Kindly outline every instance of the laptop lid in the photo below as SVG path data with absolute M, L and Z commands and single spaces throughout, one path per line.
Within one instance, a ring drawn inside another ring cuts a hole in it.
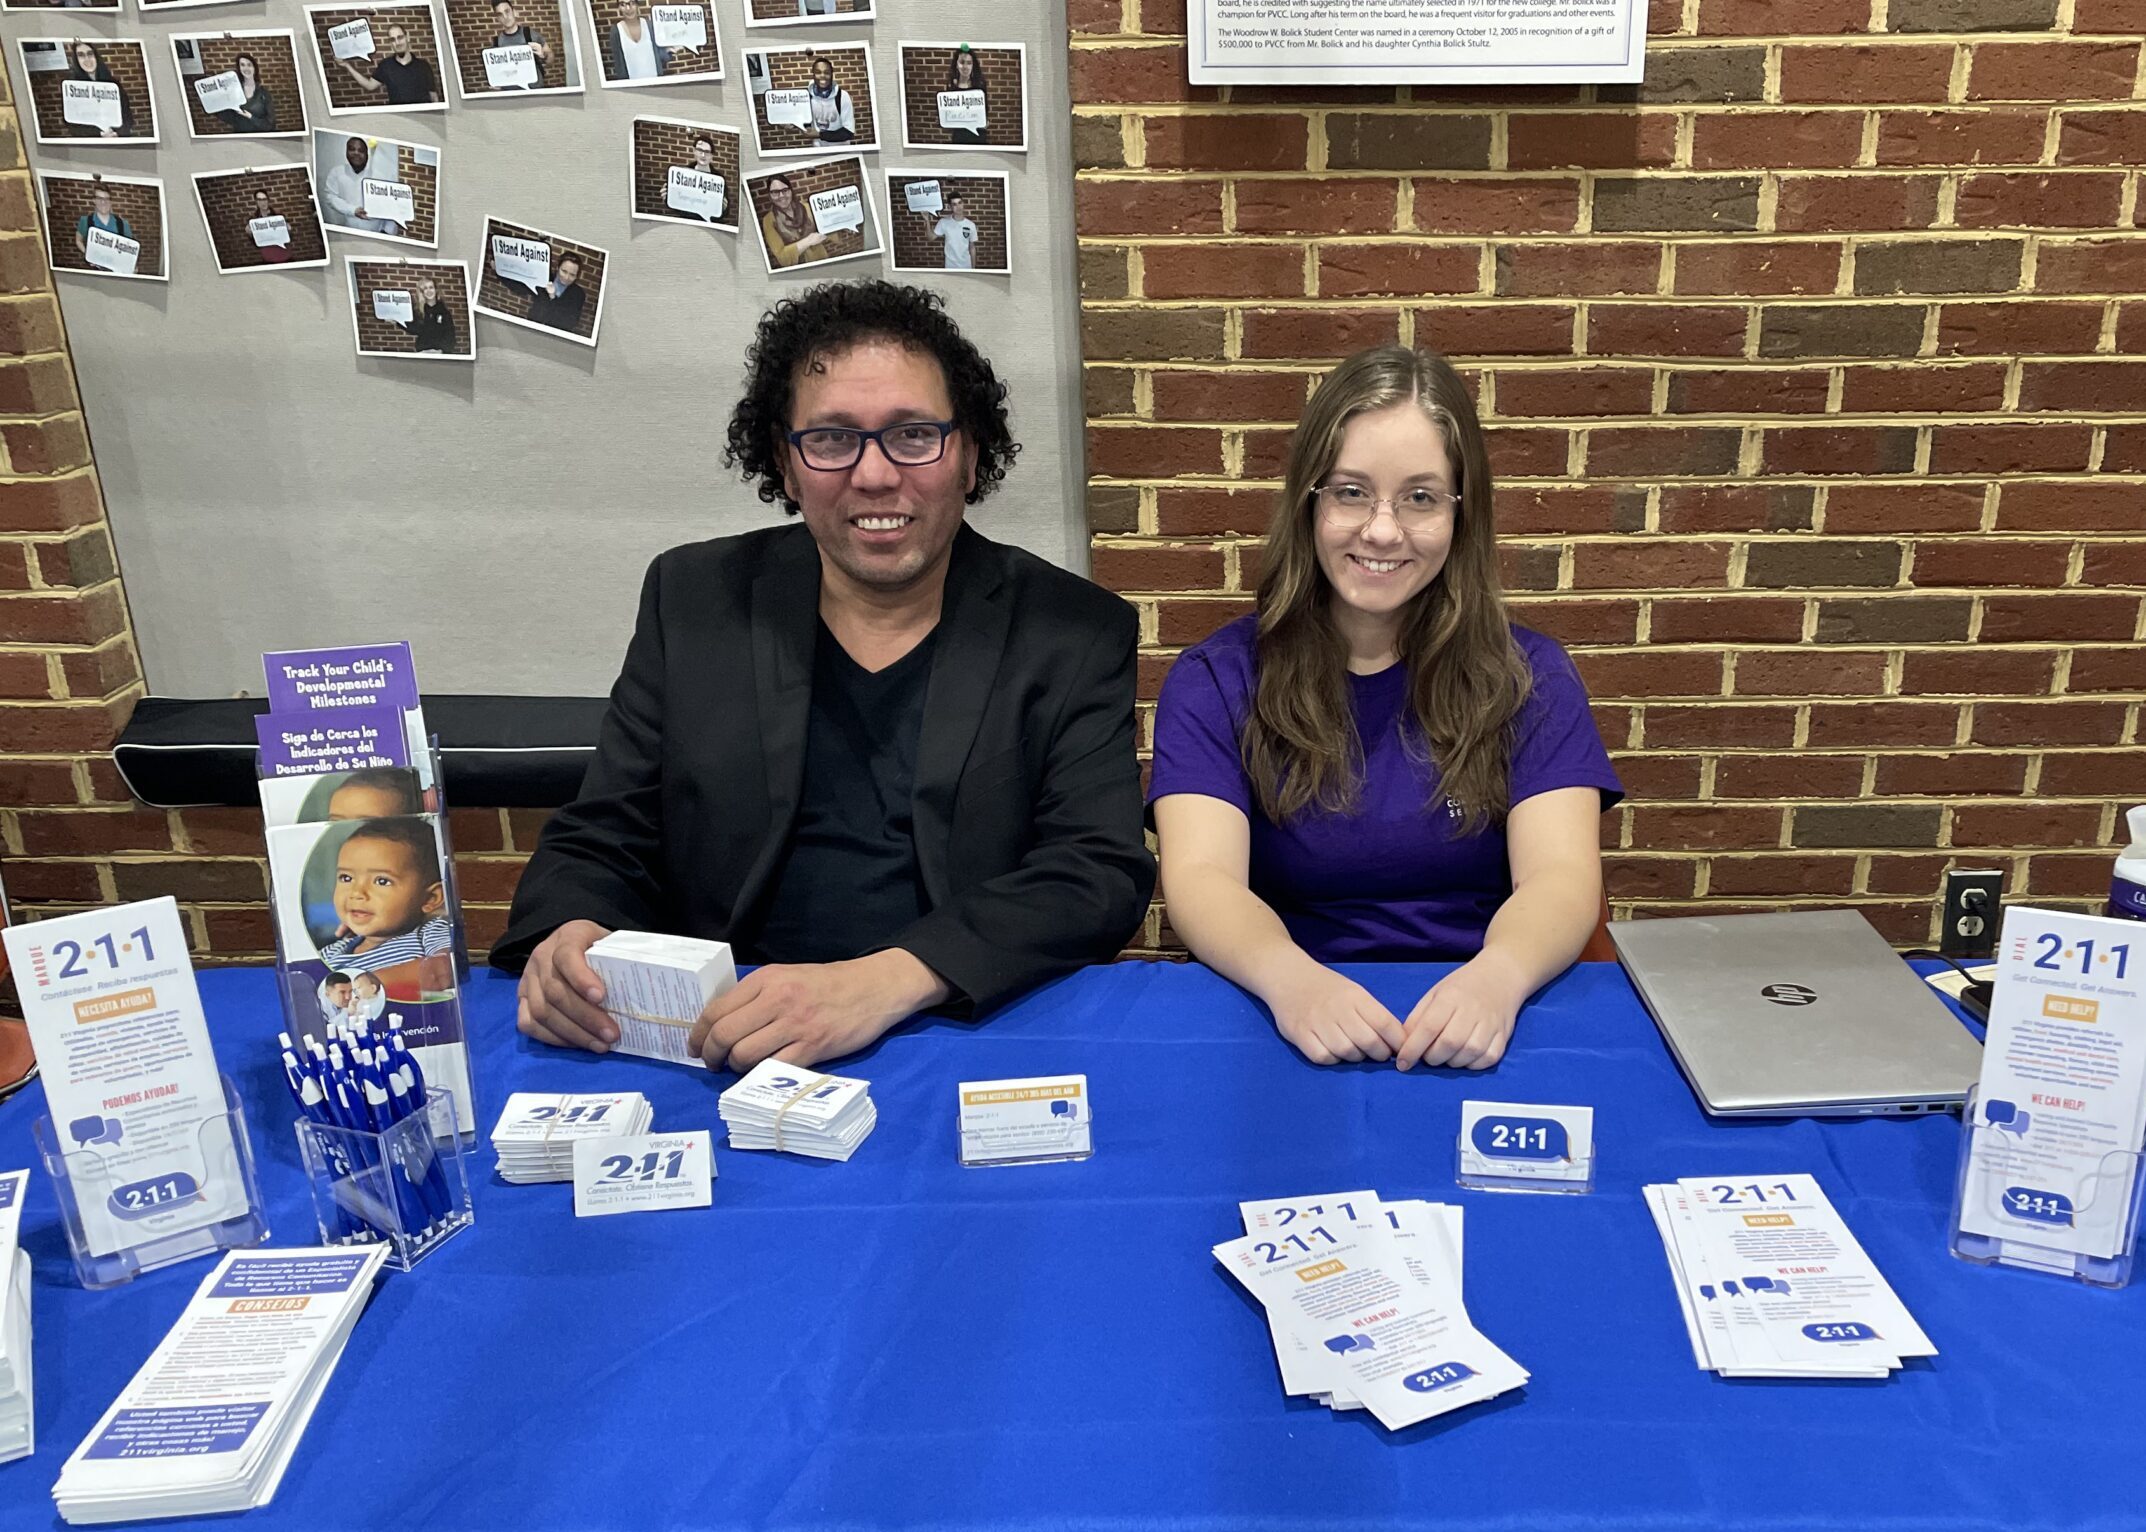
M 1859 913 L 1845 910 L 1667 918 L 1617 922 L 1608 929 L 1623 965 L 1707 1112 L 1716 1115 L 1848 1115 L 1935 1110 L 1959 1104 L 1980 1073 L 1981 1049 L 1974 1037 Z

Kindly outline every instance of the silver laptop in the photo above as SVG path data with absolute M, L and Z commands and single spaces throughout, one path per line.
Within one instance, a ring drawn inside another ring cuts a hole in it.
M 1763 1115 L 1846 1116 L 1932 1112 L 1958 1106 L 1980 1072 L 1981 1048 L 1964 1026 L 1862 916 L 1851 910 L 1649 919 L 1611 923 L 1609 931 L 1622 963 L 1707 1113 L 1718 1116 Z

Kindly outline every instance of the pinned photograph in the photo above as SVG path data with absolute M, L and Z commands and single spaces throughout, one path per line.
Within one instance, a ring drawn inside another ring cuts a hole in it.
M 358 356 L 473 361 L 476 355 L 468 267 L 460 262 L 345 257 Z
M 526 328 L 552 332 L 583 345 L 596 346 L 609 254 L 601 248 L 495 218 L 486 218 L 475 311 Z
M 448 42 L 456 84 L 463 100 L 513 100 L 548 94 L 579 93 L 584 90 L 574 10 L 583 0 L 456 0 L 448 6 Z
M 620 88 L 722 80 L 725 72 L 711 0 L 689 0 L 685 3 L 667 3 L 663 0 L 585 0 L 604 86 Z
M 301 93 L 295 35 L 287 29 L 175 35 L 170 40 L 191 136 L 197 139 L 242 134 L 264 137 L 298 137 L 307 131 L 306 112 Z
M 229 275 L 255 271 L 323 267 L 328 261 L 325 238 L 315 201 L 310 168 L 303 163 L 194 174 L 194 188 L 221 274 Z
M 953 175 L 928 170 L 892 169 L 886 171 L 890 263 L 896 271 L 935 271 L 1010 274 L 1009 176 L 1004 172 L 968 171 Z
M 361 112 L 446 111 L 446 89 L 440 62 L 442 56 L 434 14 L 428 3 L 378 6 L 306 6 L 306 14 L 320 81 L 331 115 Z
M 1026 152 L 1027 110 L 1024 45 L 1016 43 L 919 42 L 904 40 L 898 45 L 905 149 L 992 149 L 1007 152 Z
M 732 127 L 655 117 L 636 117 L 631 126 L 632 216 L 638 219 L 679 222 L 738 233 L 742 134 Z
M 116 13 L 121 9 L 120 0 L 0 0 L 0 11 L 17 12 L 30 12 L 52 9 L 95 9 Z M 187 3 L 228 3 L 228 0 L 187 0 Z
M 155 145 L 158 137 L 146 51 L 141 41 L 104 37 L 71 39 L 25 38 L 17 43 L 26 90 L 31 102 L 36 141 L 41 144 L 63 144 L 94 140 L 106 145 Z
M 353 235 L 430 249 L 437 249 L 441 155 L 439 148 L 334 129 L 315 129 L 312 136 L 313 163 L 322 219 L 330 235 Z
M 144 15 L 165 11 L 197 8 L 235 3 L 235 0 L 135 0 Z M 57 0 L 60 4 L 68 6 L 101 4 L 101 0 Z
M 764 156 L 811 155 L 834 147 L 876 152 L 880 144 L 869 49 L 862 43 L 752 50 L 746 54 L 757 151 Z
M 51 269 L 95 276 L 168 281 L 163 183 L 157 179 L 51 171 L 37 171 Z
M 782 27 L 820 23 L 871 21 L 875 15 L 875 0 L 744 0 L 746 25 L 750 28 Z
M 770 273 L 809 268 L 881 253 L 882 245 L 862 159 L 853 156 L 759 174 L 746 180 L 752 213 L 760 233 L 763 255 Z

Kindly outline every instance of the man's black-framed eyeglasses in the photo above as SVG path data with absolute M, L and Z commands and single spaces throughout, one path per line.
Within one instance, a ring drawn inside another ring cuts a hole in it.
M 838 427 L 814 427 L 787 433 L 787 439 L 808 467 L 822 471 L 844 471 L 860 462 L 867 442 L 876 442 L 888 461 L 899 466 L 925 466 L 942 460 L 947 438 L 958 428 L 954 421 L 904 421 L 872 431 Z

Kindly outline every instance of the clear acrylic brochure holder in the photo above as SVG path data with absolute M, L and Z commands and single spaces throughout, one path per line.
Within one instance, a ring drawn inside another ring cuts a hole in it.
M 295 1127 L 322 1245 L 385 1243 L 390 1247 L 387 1265 L 404 1272 L 474 1222 L 465 1162 L 456 1130 L 451 1092 L 432 1090 L 424 1107 L 380 1132 L 342 1128 L 300 1118 Z
M 1066 1102 L 1071 1114 L 1034 1133 L 1021 1132 L 1017 1140 L 1010 1142 L 1000 1133 L 956 1130 L 960 1143 L 960 1164 L 969 1168 L 1058 1163 L 1084 1160 L 1093 1156 L 1093 1116 L 1076 1103 Z
M 2068 1187 L 2006 1185 L 1998 1192 L 1999 1204 L 1984 1215 L 2019 1230 L 2002 1237 L 1964 1231 L 1962 1226 L 1975 1185 L 1976 1148 L 1985 1135 L 1995 1135 L 1993 1147 L 2001 1163 L 2003 1135 L 2023 1135 L 2030 1127 L 2023 1113 L 1995 1122 L 1981 1120 L 1976 1092 L 1970 1091 L 1964 1107 L 1957 1180 L 1950 1224 L 1950 1249 L 1956 1257 L 1976 1265 L 2004 1265 L 2069 1277 L 2087 1284 L 2113 1289 L 2126 1287 L 2134 1275 L 2141 1224 L 2142 1201 L 2146 1201 L 2146 1152 L 2111 1150 L 2094 1169 Z M 2037 1241 L 2037 1230 L 2071 1227 L 2078 1214 L 2098 1205 L 2100 1198 L 2125 1198 L 2119 1223 L 2118 1255 L 2104 1257 L 2084 1254 Z
M 1597 1155 L 1549 1160 L 1522 1158 L 1502 1160 L 1477 1150 L 1473 1154 L 1480 1168 L 1470 1170 L 1470 1147 L 1464 1134 L 1456 1134 L 1454 1179 L 1460 1187 L 1479 1191 L 1547 1194 L 1586 1195 L 1594 1190 Z
M 31 1127 L 42 1159 L 52 1179 L 76 1273 L 84 1288 L 95 1290 L 114 1288 L 146 1273 L 200 1255 L 261 1245 L 271 1232 L 260 1194 L 241 1098 L 229 1076 L 220 1076 L 227 1110 L 201 1120 L 196 1131 L 196 1149 L 186 1162 L 157 1177 L 118 1183 L 104 1158 L 89 1147 L 69 1150 L 50 1116 L 39 1116 Z M 239 1189 L 238 1212 L 217 1222 L 148 1238 L 103 1255 L 92 1252 L 81 1210 L 85 1199 L 102 1204 L 113 1218 L 123 1221 L 196 1200 L 213 1202 L 227 1196 L 234 1185 Z

